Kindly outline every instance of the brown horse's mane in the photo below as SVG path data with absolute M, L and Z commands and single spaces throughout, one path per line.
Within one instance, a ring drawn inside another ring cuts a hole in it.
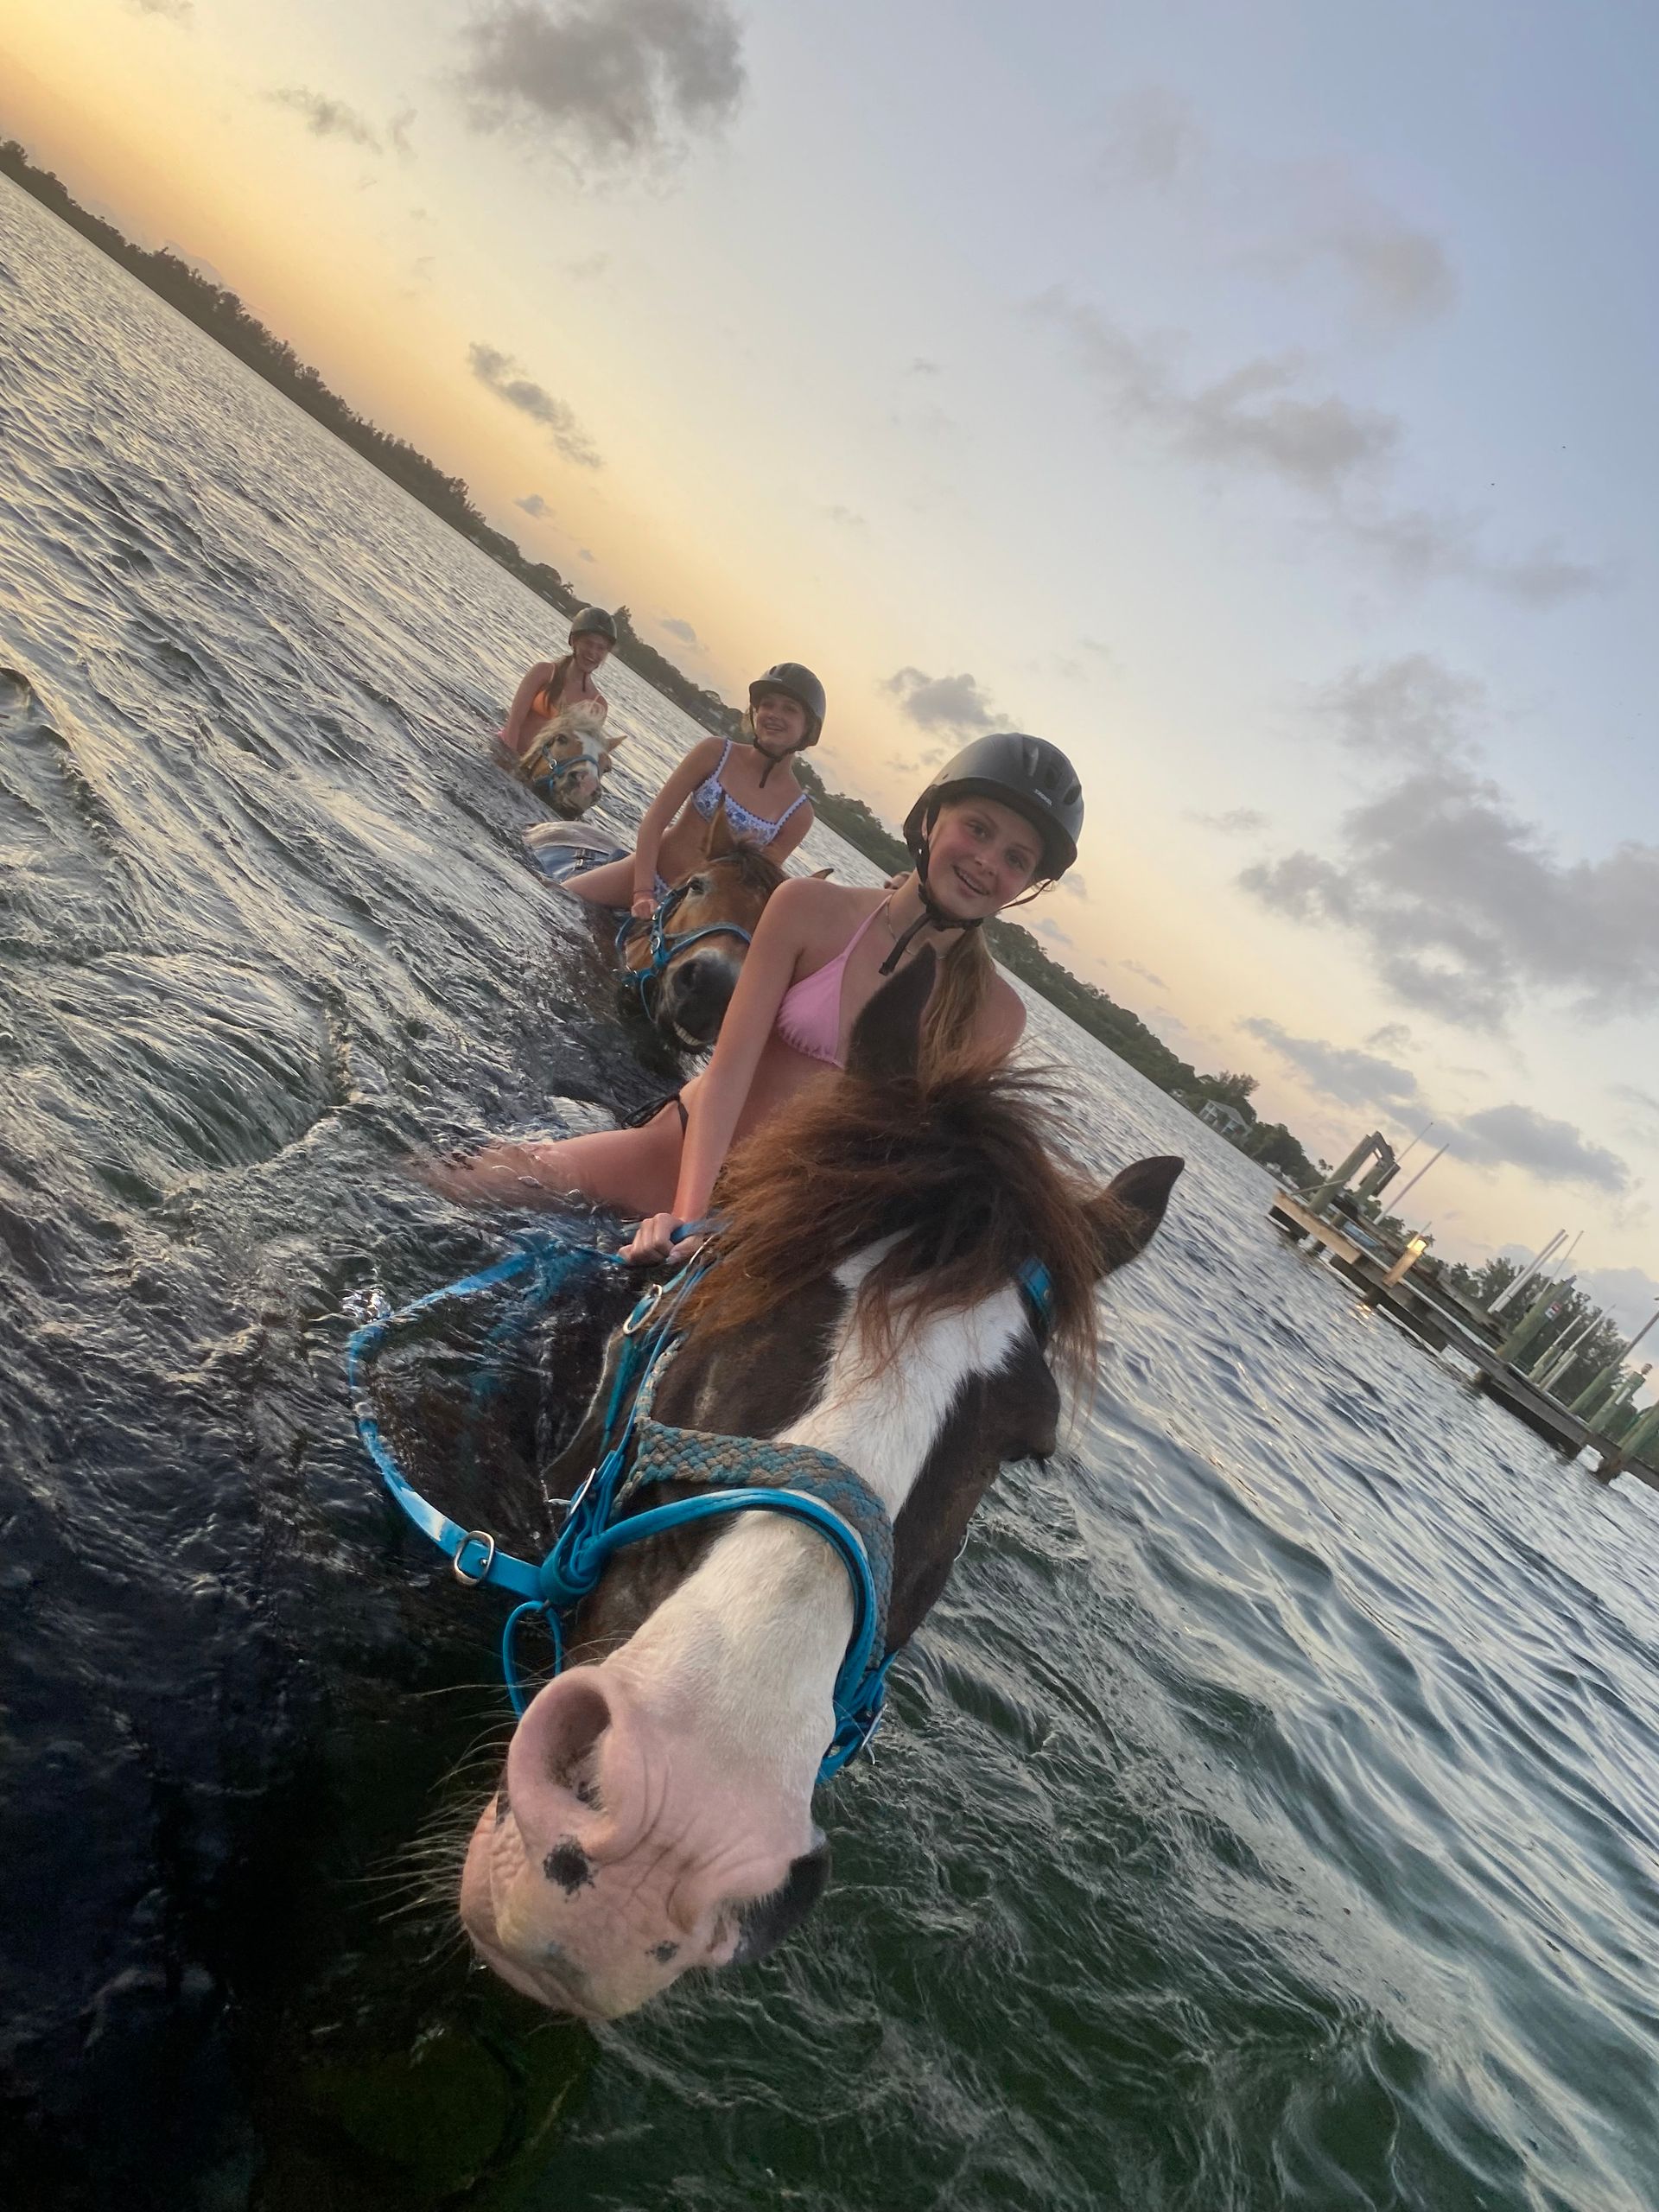
M 732 868 L 741 888 L 768 897 L 785 879 L 785 870 L 756 848 L 740 844 L 728 852 L 716 856 L 702 855 L 683 880 L 715 866 Z
M 860 1287 L 860 1318 L 866 1349 L 877 1369 L 889 1363 L 918 1325 L 940 1313 L 969 1309 L 1012 1281 L 1026 1262 L 1041 1262 L 1052 1279 L 1053 1346 L 1064 1365 L 1078 1371 L 1095 1352 L 1095 1283 L 1106 1267 L 1137 1245 L 1128 1207 L 1056 1162 L 1051 1147 L 1069 1134 L 1056 1072 L 960 1060 L 932 1071 L 899 1077 L 847 1072 L 837 1084 L 811 1087 L 779 1110 L 730 1155 L 714 1193 L 721 1261 L 692 1291 L 683 1311 L 688 1335 L 706 1341 L 766 1326 L 781 1302 L 882 1240 L 892 1240 Z

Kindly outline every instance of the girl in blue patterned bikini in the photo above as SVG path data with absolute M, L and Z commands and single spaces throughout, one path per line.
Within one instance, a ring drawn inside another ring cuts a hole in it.
M 727 823 L 733 835 L 781 864 L 803 839 L 814 817 L 810 799 L 791 772 L 791 756 L 817 743 L 826 709 L 823 686 L 810 671 L 797 663 L 779 663 L 752 683 L 741 740 L 707 739 L 696 745 L 671 775 L 641 818 L 634 855 L 567 878 L 563 887 L 579 898 L 613 907 L 630 906 L 633 915 L 648 920 L 666 886 L 689 873 L 702 857 L 705 826 L 724 798 Z

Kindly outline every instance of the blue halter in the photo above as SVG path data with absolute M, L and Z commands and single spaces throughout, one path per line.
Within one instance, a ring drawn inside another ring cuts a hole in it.
M 750 1510 L 783 1513 L 814 1529 L 831 1544 L 849 1575 L 855 1613 L 849 1643 L 833 1688 L 835 1731 L 819 1766 L 818 1781 L 828 1782 L 865 1745 L 879 1723 L 894 1650 L 885 1647 L 892 1560 L 892 1525 L 884 1504 L 849 1466 L 811 1447 L 676 1429 L 654 1421 L 650 1411 L 658 1377 L 678 1339 L 674 1317 L 686 1294 L 715 1262 L 707 1246 L 673 1279 L 646 1290 L 626 1324 L 596 1464 L 569 1503 L 557 1537 L 538 1566 L 504 1551 L 488 1530 L 465 1529 L 430 1503 L 409 1482 L 382 1433 L 367 1390 L 367 1372 L 391 1332 L 442 1303 L 529 1277 L 529 1297 L 544 1305 L 576 1275 L 594 1267 L 620 1264 L 619 1255 L 547 1237 L 524 1240 L 515 1255 L 357 1329 L 347 1342 L 346 1369 L 358 1431 L 392 1497 L 414 1524 L 442 1550 L 461 1582 L 501 1589 L 518 1599 L 503 1627 L 500 1652 L 507 1694 L 519 1717 L 528 1706 L 514 1652 L 518 1626 L 528 1615 L 541 1614 L 552 1641 L 555 1673 L 563 1670 L 569 1620 L 620 1549 L 652 1536 Z M 1046 1269 L 1028 1262 L 1018 1283 L 1039 1339 L 1046 1337 L 1052 1294 Z M 698 1494 L 643 1510 L 622 1512 L 640 1488 L 666 1479 L 698 1481 Z
M 616 933 L 616 950 L 620 957 L 643 928 L 649 932 L 648 961 L 643 968 L 627 970 L 624 980 L 636 986 L 643 1011 L 650 1017 L 652 1011 L 650 994 L 676 956 L 693 944 L 715 937 L 734 938 L 747 947 L 752 941 L 751 932 L 735 924 L 715 923 L 696 930 L 674 933 L 667 926 L 689 893 L 689 883 L 683 883 L 668 891 L 657 906 L 648 924 L 633 916 L 625 917 Z

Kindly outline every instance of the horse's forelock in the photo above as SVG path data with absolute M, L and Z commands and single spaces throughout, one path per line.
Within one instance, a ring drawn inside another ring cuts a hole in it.
M 859 1319 L 874 1358 L 890 1359 L 913 1329 L 938 1313 L 976 1306 L 1010 1282 L 1027 1261 L 1040 1261 L 1052 1278 L 1055 1343 L 1068 1362 L 1083 1361 L 1091 1351 L 1100 1246 L 1085 1205 L 1094 1197 L 1051 1158 L 1050 1144 L 1065 1132 L 1065 1110 L 1052 1080 L 1024 1070 L 964 1063 L 931 1076 L 870 1080 L 849 1074 L 837 1084 L 808 1091 L 779 1113 L 731 1156 L 715 1195 L 726 1259 L 688 1305 L 687 1329 L 716 1334 L 752 1325 L 792 1294 L 874 1246 L 883 1248 L 862 1278 Z

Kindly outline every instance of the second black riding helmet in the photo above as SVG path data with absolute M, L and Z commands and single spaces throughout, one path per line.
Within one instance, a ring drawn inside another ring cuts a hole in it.
M 1048 881 L 1058 879 L 1075 861 L 1084 814 L 1081 783 L 1066 754 L 1047 741 L 1022 733 L 995 733 L 976 738 L 940 771 L 912 806 L 904 823 L 904 839 L 925 876 L 925 832 L 945 800 L 976 794 L 1005 803 L 1029 820 L 1043 839 L 1043 857 L 1038 874 Z
M 809 729 L 800 749 L 817 744 L 826 715 L 826 696 L 823 684 L 812 671 L 799 663 L 782 662 L 768 669 L 748 686 L 751 708 L 765 690 L 776 690 L 798 701 L 809 717 Z

